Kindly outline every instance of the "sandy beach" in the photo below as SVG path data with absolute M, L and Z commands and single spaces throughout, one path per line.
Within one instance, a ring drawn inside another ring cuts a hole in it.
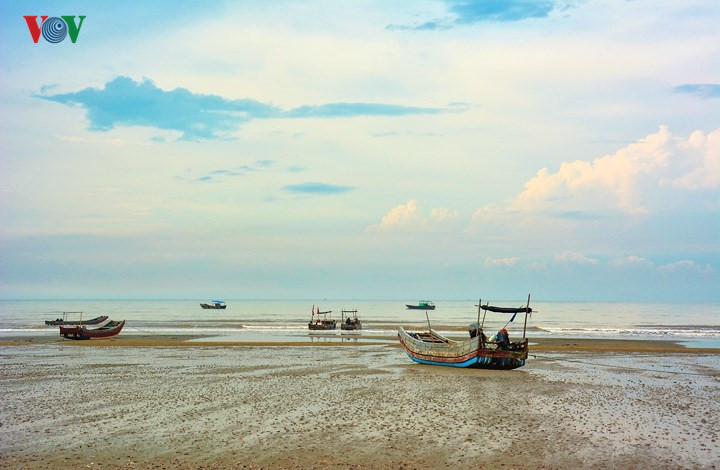
M 1 344 L 0 468 L 22 468 L 432 468 L 717 468 L 720 456 L 720 350 L 687 350 L 670 342 L 544 339 L 534 346 L 526 366 L 513 371 L 467 370 L 413 364 L 401 349 L 389 344 L 347 343 L 259 344 L 251 345 L 187 342 L 188 337 L 129 337 L 106 341 L 76 342 L 42 338 L 6 338 Z

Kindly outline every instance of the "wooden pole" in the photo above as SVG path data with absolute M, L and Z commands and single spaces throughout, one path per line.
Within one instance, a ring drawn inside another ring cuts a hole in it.
M 483 316 L 483 318 L 481 328 L 485 327 L 484 326 L 484 323 L 487 311 L 485 309 Z M 489 305 L 489 300 L 487 303 L 486 301 L 486 306 Z
M 523 332 L 523 340 L 525 339 L 526 333 L 527 319 L 529 307 L 530 298 L 530 294 L 528 294 L 528 298 L 526 307 L 525 316 L 525 320 Z
M 430 324 L 429 317 L 427 310 L 424 312 L 426 313 L 426 317 L 428 324 L 428 328 L 429 328 L 428 332 L 431 333 L 431 328 Z
M 479 355 L 479 350 L 482 349 L 483 345 L 483 340 L 482 335 L 483 337 L 482 329 L 480 326 L 480 314 L 481 308 L 482 302 L 481 304 L 481 299 L 479 299 L 478 308 L 478 316 L 477 327 L 476 336 L 478 339 L 478 353 Z

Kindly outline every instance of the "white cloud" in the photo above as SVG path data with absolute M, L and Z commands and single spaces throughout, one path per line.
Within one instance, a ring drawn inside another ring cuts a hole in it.
M 694 261 L 686 259 L 660 266 L 658 268 L 659 271 L 664 273 L 685 272 L 695 272 L 699 273 L 708 274 L 714 272 L 714 270 L 711 265 L 708 264 L 703 267 L 694 262 Z
M 442 231 L 450 229 L 448 224 L 458 219 L 460 212 L 442 208 L 433 208 L 430 212 L 429 216 L 424 216 L 420 210 L 416 200 L 412 199 L 405 204 L 401 204 L 390 210 L 381 220 L 379 224 L 368 226 L 366 231 L 370 232 L 374 231 L 387 232 L 411 230 L 426 231 Z
M 662 181 L 662 183 L 685 189 L 717 189 L 720 185 L 720 128 L 706 135 L 700 130 L 693 132 L 686 141 L 681 141 L 677 149 L 680 156 L 678 163 L 680 176 L 674 178 L 670 176 Z
M 565 251 L 566 252 L 559 253 L 554 256 L 555 262 L 559 264 L 566 264 L 570 263 L 584 265 L 595 265 L 599 263 L 599 259 L 590 258 L 582 254 L 577 252 Z
M 639 256 L 631 255 L 631 256 L 616 258 L 609 261 L 608 265 L 615 267 L 638 266 L 643 266 L 652 267 L 653 263 L 647 259 Z
M 514 257 L 505 257 L 503 258 L 486 258 L 484 262 L 484 267 L 508 267 L 516 265 L 520 258 Z
M 546 211 L 567 212 L 575 210 L 617 210 L 629 214 L 642 214 L 648 212 L 647 200 L 655 197 L 664 185 L 687 189 L 716 189 L 720 184 L 720 128 L 706 135 L 701 131 L 696 131 L 687 138 L 674 137 L 666 126 L 661 126 L 659 131 L 613 153 L 590 161 L 580 160 L 562 163 L 558 171 L 552 173 L 546 168 L 541 169 L 534 178 L 526 182 L 524 191 L 517 196 L 510 208 L 523 211 Z

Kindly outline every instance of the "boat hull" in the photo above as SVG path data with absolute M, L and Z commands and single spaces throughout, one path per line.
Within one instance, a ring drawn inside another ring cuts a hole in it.
M 95 318 L 83 321 L 69 321 L 60 319 L 52 320 L 46 320 L 45 323 L 46 326 L 77 325 L 95 325 L 101 323 L 106 320 L 109 316 L 100 316 Z
M 449 340 L 434 332 L 431 332 L 436 341 L 424 341 L 401 328 L 398 332 L 398 338 L 408 356 L 415 362 L 422 364 L 462 368 L 481 368 L 509 370 L 524 366 L 528 355 L 527 340 L 516 344 L 516 350 L 512 351 L 493 349 L 479 345 L 477 337 L 464 341 L 455 341 Z
M 308 323 L 309 330 L 335 330 L 337 321 L 333 320 L 317 322 L 313 323 L 313 322 Z
M 346 322 L 341 323 L 341 329 L 344 330 L 362 330 L 362 326 L 361 321 L 357 321 L 349 324 Z
M 412 305 L 406 304 L 407 309 L 418 310 L 435 310 L 435 305 L 428 306 L 424 306 Z
M 60 335 L 66 339 L 83 340 L 109 338 L 118 335 L 124 327 L 125 320 L 118 322 L 113 322 L 102 328 L 90 329 L 84 328 L 79 325 L 65 326 L 60 326 Z
M 227 306 L 225 305 L 213 305 L 202 303 L 200 305 L 202 309 L 226 309 Z

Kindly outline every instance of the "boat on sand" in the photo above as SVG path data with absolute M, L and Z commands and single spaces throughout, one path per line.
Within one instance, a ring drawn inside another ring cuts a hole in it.
M 125 320 L 121 321 L 111 321 L 102 327 L 94 328 L 88 328 L 84 325 L 76 325 L 60 326 L 60 335 L 65 338 L 79 340 L 108 338 L 118 335 L 125 325 Z
M 73 325 L 96 325 L 106 320 L 109 316 L 100 316 L 90 319 L 82 321 L 82 312 L 63 312 L 62 318 L 58 318 L 54 320 L 46 320 L 45 323 L 46 326 Z M 73 321 L 66 319 L 72 314 L 80 314 L 80 320 L 75 321 L 74 319 Z
M 478 306 L 478 320 L 481 310 L 514 315 L 508 323 L 514 320 L 518 313 L 525 313 L 525 323 L 522 340 L 515 342 L 510 342 L 504 327 L 493 339 L 488 339 L 483 331 L 484 321 L 471 324 L 469 328 L 469 338 L 465 340 L 454 340 L 446 337 L 431 328 L 428 320 L 428 331 L 418 332 L 409 332 L 400 326 L 398 333 L 398 338 L 407 355 L 415 362 L 423 364 L 462 367 L 506 369 L 513 369 L 523 366 L 528 356 L 528 341 L 525 335 L 527 324 L 527 317 L 532 310 L 529 306 L 529 295 L 526 307 L 514 308 L 482 306 L 481 301 Z

